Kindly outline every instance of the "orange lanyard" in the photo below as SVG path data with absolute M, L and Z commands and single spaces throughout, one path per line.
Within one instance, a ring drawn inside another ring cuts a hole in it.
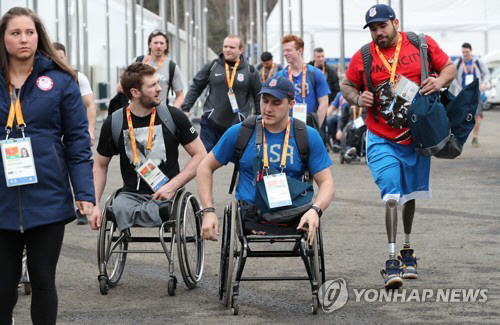
M 302 98 L 303 100 L 306 96 L 306 72 L 307 66 L 304 62 L 302 69 L 302 86 L 301 84 L 302 92 Z M 288 75 L 289 79 L 293 84 L 293 77 L 292 73 L 291 68 L 292 67 L 288 66 Z
M 353 108 L 353 119 L 355 120 L 357 118 L 356 113 L 356 106 L 352 106 Z M 362 107 L 359 107 L 359 113 L 358 113 L 360 117 L 362 114 Z
M 282 173 L 284 171 L 283 170 L 286 166 L 286 161 L 288 148 L 290 131 L 290 118 L 288 118 L 287 128 L 286 128 L 283 147 L 281 158 L 281 163 L 280 165 Z M 269 162 L 268 158 L 267 145 L 265 135 L 265 124 L 264 120 L 262 120 L 263 132 L 263 152 L 264 150 L 263 157 L 263 165 L 264 169 L 268 169 L 269 167 Z
M 164 59 L 165 61 L 166 56 L 164 54 L 161 59 L 158 63 L 157 68 L 156 66 L 155 70 L 158 71 L 163 63 Z M 145 64 L 149 64 L 150 56 L 151 55 L 147 55 L 145 62 Z
M 134 161 L 134 165 L 138 165 L 139 162 L 137 146 L 135 139 L 135 135 L 130 111 L 130 106 L 127 106 L 126 110 L 127 120 L 129 130 L 133 156 Z M 150 123 L 148 135 L 148 139 L 147 150 L 151 150 L 152 145 L 152 141 L 154 129 L 155 117 L 156 113 L 156 109 L 157 108 L 153 107 L 151 116 L 150 121 Z
M 262 81 L 263 82 L 264 82 L 271 77 L 273 69 L 274 69 L 275 64 L 274 61 L 269 71 L 267 78 L 265 78 L 265 67 L 262 67 L 261 75 Z
M 233 68 L 233 70 L 231 76 L 229 74 L 229 66 L 226 61 L 225 63 L 226 81 L 227 81 L 228 87 L 231 91 L 232 90 L 237 69 L 239 65 L 240 61 L 239 59 L 235 64 Z
M 471 66 L 471 68 L 470 72 L 469 72 L 465 63 L 465 61 L 462 62 L 464 70 L 466 75 L 471 74 L 473 74 L 474 70 L 474 62 Z
M 20 102 L 20 97 L 18 96 L 14 104 L 12 97 L 12 85 L 9 85 L 9 89 L 10 101 L 11 102 L 8 117 L 6 128 L 10 132 L 13 126 L 14 118 L 15 116 L 17 124 L 23 129 L 26 125 L 22 114 L 22 110 Z
M 392 67 L 390 66 L 386 59 L 380 51 L 378 46 L 376 44 L 375 47 L 376 51 L 385 66 L 390 74 L 390 83 L 393 84 L 395 79 L 397 63 L 398 63 L 399 54 L 401 49 L 402 41 L 402 36 L 403 35 L 399 34 L 399 38 L 395 52 L 394 60 L 392 64 Z

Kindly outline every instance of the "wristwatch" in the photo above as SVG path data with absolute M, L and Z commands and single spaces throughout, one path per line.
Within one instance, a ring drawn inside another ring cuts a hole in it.
M 322 209 L 314 205 L 313 205 L 309 208 L 315 210 L 317 213 L 319 218 L 320 217 L 321 217 L 323 213 Z

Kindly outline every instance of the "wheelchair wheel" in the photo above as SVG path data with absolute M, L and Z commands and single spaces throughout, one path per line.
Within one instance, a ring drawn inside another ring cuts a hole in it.
M 324 283 L 326 282 L 326 273 L 325 269 L 324 252 L 321 226 L 319 226 L 317 232 L 318 253 L 319 260 L 319 264 L 321 280 L 322 281 L 317 284 L 320 286 Z
M 318 237 L 317 233 L 314 239 L 312 250 L 313 248 L 312 264 L 311 262 L 312 269 L 314 273 L 316 282 L 317 282 L 318 288 L 318 290 L 322 283 L 322 278 L 320 274 L 320 265 L 319 248 Z
M 201 237 L 201 224 L 202 226 L 201 214 L 197 213 L 200 209 L 198 202 L 194 196 L 190 192 L 186 191 L 182 195 L 179 203 L 177 207 L 176 235 L 179 264 L 182 276 L 186 286 L 190 289 L 195 288 L 198 282 L 202 277 L 204 261 L 204 243 Z
M 236 263 L 238 247 L 237 242 L 238 240 L 236 232 L 236 218 L 237 208 L 234 200 L 231 203 L 229 230 L 228 254 L 227 273 L 226 281 L 225 286 L 226 287 L 225 292 L 225 306 L 228 307 L 233 305 L 231 303 L 232 299 L 232 294 L 233 282 L 232 284 L 234 269 Z
M 115 243 L 121 234 L 115 223 L 107 218 L 106 213 L 106 206 L 103 211 L 103 216 L 102 225 L 99 232 L 98 243 L 98 261 L 99 265 L 104 264 L 104 273 L 103 275 L 109 288 L 115 287 L 118 283 L 123 273 L 127 255 L 127 253 L 113 253 L 114 250 L 127 250 L 128 246 L 128 242 L 125 240 Z M 102 287 L 101 282 L 100 285 Z
M 226 205 L 224 209 L 222 224 L 222 232 L 221 245 L 220 256 L 219 279 L 219 300 L 223 300 L 225 289 L 226 276 L 227 260 L 227 256 L 226 252 L 227 248 L 227 239 L 229 230 L 229 221 L 228 221 L 230 213 L 230 206 Z

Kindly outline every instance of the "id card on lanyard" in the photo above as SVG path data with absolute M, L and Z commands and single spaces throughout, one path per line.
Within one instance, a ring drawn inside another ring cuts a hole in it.
M 238 66 L 239 66 L 240 60 L 238 60 L 235 64 L 231 75 L 231 77 L 229 73 L 229 66 L 226 61 L 225 63 L 225 67 L 226 79 L 229 90 L 228 91 L 228 98 L 230 102 L 233 113 L 238 113 L 239 111 L 238 105 L 233 89 L 234 82 Z
M 136 171 L 141 178 L 145 181 L 155 193 L 158 189 L 169 181 L 168 177 L 164 175 L 164 174 L 152 160 L 148 159 L 145 163 L 136 169 Z
M 139 168 L 140 170 L 137 144 L 135 138 L 135 134 L 132 121 L 130 110 L 130 106 L 127 106 L 126 111 L 127 122 L 130 136 L 131 147 L 133 156 L 133 163 L 135 167 L 137 174 L 137 190 L 139 190 L 140 182 L 140 177 Z M 156 113 L 156 107 L 153 107 L 151 115 L 149 128 L 148 135 L 148 141 L 146 149 L 147 154 L 151 150 L 152 146 L 152 142 L 154 130 L 154 126 Z
M 302 103 L 296 103 L 293 107 L 292 111 L 292 115 L 293 117 L 302 121 L 307 124 L 307 103 L 305 102 L 306 94 L 306 82 L 307 84 L 306 78 L 307 66 L 304 62 L 302 69 L 302 82 L 301 87 Z M 289 79 L 293 84 L 293 77 L 292 72 L 290 66 L 288 66 L 288 75 Z
M 473 82 L 475 77 L 474 64 L 473 62 L 472 64 L 469 72 L 467 66 L 464 61 L 462 61 L 463 67 L 465 74 L 465 84 L 466 86 Z
M 290 120 L 289 118 L 285 133 L 285 137 L 282 151 L 280 168 L 282 173 L 270 175 L 265 175 L 263 179 L 270 208 L 277 208 L 292 205 L 292 202 L 287 180 L 286 175 L 283 171 L 286 166 L 286 160 L 287 156 L 290 131 Z M 265 137 L 265 127 L 264 120 L 262 120 L 263 128 L 263 166 L 266 173 L 269 168 L 269 162 L 267 149 L 267 145 Z
M 0 143 L 4 172 L 7 186 L 10 187 L 38 183 L 30 138 L 24 136 L 24 129 L 26 125 L 22 114 L 22 110 L 19 96 L 14 103 L 12 96 L 12 85 L 9 86 L 9 91 L 11 102 L 6 128 L 7 136 L 6 140 L 0 141 Z M 19 129 L 21 130 L 23 138 L 17 138 L 9 139 L 9 135 L 12 129 L 14 122 L 15 117 Z

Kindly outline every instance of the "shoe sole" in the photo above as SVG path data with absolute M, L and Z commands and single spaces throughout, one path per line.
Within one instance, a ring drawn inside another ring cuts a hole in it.
M 385 284 L 385 288 L 388 289 L 399 289 L 402 285 L 403 287 L 403 282 L 401 278 L 399 277 L 394 277 L 396 278 L 389 279 Z
M 406 273 L 408 274 L 403 274 L 402 278 L 405 279 L 418 279 L 418 274 L 410 273 Z

